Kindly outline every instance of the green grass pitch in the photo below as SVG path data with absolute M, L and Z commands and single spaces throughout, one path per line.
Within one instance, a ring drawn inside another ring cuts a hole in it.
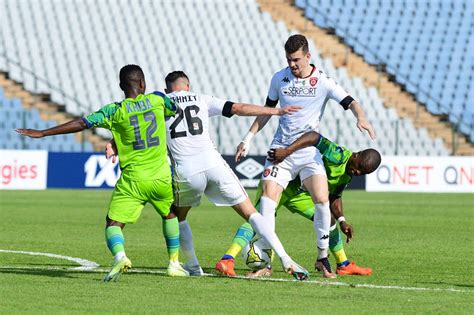
M 166 267 L 166 250 L 161 231 L 161 219 L 148 205 L 137 224 L 126 226 L 125 233 L 127 253 L 136 269 L 149 272 L 124 274 L 118 283 L 103 283 L 104 272 L 85 272 L 68 270 L 79 265 L 69 261 L 55 258 L 0 252 L 0 313 L 5 314 L 17 312 L 44 313 L 58 312 L 97 313 L 246 313 L 383 313 L 471 313 L 474 306 L 474 279 L 472 272 L 474 257 L 472 236 L 474 231 L 474 194 L 371 193 L 348 190 L 344 195 L 346 218 L 355 226 L 355 239 L 345 247 L 348 257 L 363 266 L 369 266 L 375 269 L 371 277 L 341 276 L 334 280 L 323 280 L 316 271 L 311 274 L 312 282 L 302 283 L 286 281 L 261 281 L 215 277 L 172 278 L 162 275 Z M 104 220 L 111 190 L 48 190 L 44 191 L 0 191 L 0 250 L 43 252 L 81 258 L 96 262 L 103 268 L 108 268 L 112 261 L 104 240 Z M 214 207 L 205 199 L 201 206 L 192 210 L 189 217 L 193 232 L 197 254 L 205 271 L 211 273 L 215 263 L 226 250 L 237 227 L 243 220 L 228 207 Z M 311 222 L 282 208 L 277 218 L 277 231 L 287 251 L 299 263 L 312 271 L 315 258 L 315 238 Z M 280 271 L 280 265 L 277 260 L 273 278 L 291 280 L 290 276 Z M 243 274 L 247 271 L 240 258 L 236 266 L 238 273 Z M 326 285 L 335 282 L 343 282 L 338 285 Z

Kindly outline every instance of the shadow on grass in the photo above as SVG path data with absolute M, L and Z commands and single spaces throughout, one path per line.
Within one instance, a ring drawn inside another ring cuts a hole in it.
M 474 284 L 468 284 L 456 283 L 441 281 L 438 281 L 434 282 L 420 282 L 424 284 L 439 285 L 447 285 L 462 288 L 474 288 Z
M 73 274 L 78 272 L 76 272 L 68 270 L 55 270 L 45 269 L 17 268 L 11 269 L 5 268 L 7 269 L 2 269 L 0 270 L 0 274 L 10 274 L 23 275 L 44 276 L 56 278 L 77 278 L 79 277 L 73 276 Z M 58 265 L 53 265 L 56 266 Z

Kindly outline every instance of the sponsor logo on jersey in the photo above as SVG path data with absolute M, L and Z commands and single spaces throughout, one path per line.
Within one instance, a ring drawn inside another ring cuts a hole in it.
M 253 159 L 251 158 L 246 159 L 246 160 L 235 167 L 236 171 L 237 171 L 243 175 L 250 179 L 256 176 L 262 172 L 264 168 L 262 165 Z
M 282 80 L 282 82 L 284 82 L 289 83 L 290 81 L 288 77 L 284 77 Z
M 311 86 L 313 86 L 313 87 L 317 84 L 318 80 L 316 77 L 311 77 L 309 81 Z
M 270 174 L 271 170 L 272 169 L 269 168 L 265 169 L 263 173 L 263 177 L 266 177 Z
M 316 94 L 316 88 L 314 87 L 308 87 L 304 86 L 302 87 L 286 87 L 282 88 L 282 92 L 284 95 L 296 97 L 314 97 Z

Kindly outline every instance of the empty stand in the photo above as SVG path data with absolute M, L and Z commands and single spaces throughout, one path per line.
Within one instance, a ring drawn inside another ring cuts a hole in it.
M 286 66 L 283 44 L 291 33 L 282 22 L 274 22 L 268 13 L 261 13 L 255 0 L 233 1 L 209 0 L 197 3 L 183 0 L 171 1 L 75 1 L 33 0 L 21 1 L 5 0 L 5 13 L 0 25 L 5 48 L 0 53 L 0 69 L 7 71 L 12 78 L 25 84 L 33 92 L 50 93 L 54 101 L 65 105 L 68 112 L 78 116 L 93 111 L 105 104 L 123 97 L 118 85 L 118 71 L 124 64 L 137 63 L 144 69 L 149 91 L 164 89 L 164 77 L 170 71 L 183 70 L 189 74 L 193 91 L 236 101 L 263 104 L 272 74 Z M 324 134 L 355 150 L 375 145 L 384 154 L 428 154 L 445 155 L 449 153 L 439 141 L 431 139 L 423 129 L 417 130 L 409 120 L 401 120 L 393 110 L 386 109 L 376 90 L 365 88 L 359 78 L 350 78 L 344 68 L 336 69 L 330 59 L 322 59 L 312 41 L 310 47 L 314 62 L 360 100 L 378 133 L 378 140 L 374 143 L 356 129 L 354 118 L 350 112 L 344 112 L 340 106 L 331 102 L 327 106 L 320 129 Z M 221 153 L 232 154 L 254 118 L 216 118 L 211 119 L 211 133 Z M 265 155 L 279 121 L 275 116 L 255 139 L 251 153 Z M 420 144 L 414 151 L 408 137 L 416 137 Z M 30 72 L 45 80 L 39 83 Z
M 447 115 L 451 123 L 474 141 L 474 107 L 469 105 L 474 88 L 474 56 L 472 52 L 474 47 L 473 37 L 474 3 L 469 0 L 446 1 L 442 0 L 390 0 L 384 1 L 298 0 L 294 3 L 299 7 L 305 9 L 305 15 L 321 28 L 333 28 L 338 35 L 370 64 L 384 64 L 388 72 L 423 104 L 431 113 Z

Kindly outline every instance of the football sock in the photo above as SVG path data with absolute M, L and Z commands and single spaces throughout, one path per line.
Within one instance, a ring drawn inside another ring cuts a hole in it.
M 334 255 L 336 262 L 338 266 L 346 266 L 350 263 L 346 256 L 343 246 L 343 240 L 337 224 L 335 224 L 330 228 L 329 241 L 329 248 L 333 255 Z
M 107 246 L 114 257 L 116 262 L 125 256 L 124 243 L 125 243 L 123 235 L 122 230 L 119 226 L 110 226 L 105 228 L 105 235 Z
M 261 214 L 257 213 L 253 213 L 249 218 L 249 222 L 256 233 L 264 238 L 271 247 L 280 258 L 284 257 L 288 257 L 288 255 L 283 247 L 283 246 L 274 231 L 269 227 L 267 222 Z
M 178 220 L 176 217 L 172 219 L 163 219 L 162 223 L 163 233 L 166 242 L 167 250 L 170 262 L 178 262 L 180 245 L 180 237 Z
M 324 203 L 316 203 L 315 206 L 314 224 L 314 228 L 317 236 L 318 259 L 321 259 L 327 257 L 327 250 L 329 246 L 329 233 L 331 217 L 329 205 L 329 201 Z
M 231 259 L 236 257 L 240 252 L 245 245 L 250 242 L 254 235 L 254 231 L 249 223 L 245 223 L 240 226 L 235 235 L 233 239 L 232 244 L 229 248 L 226 253 L 222 258 L 223 259 Z
M 189 223 L 185 220 L 179 223 L 180 241 L 181 248 L 184 258 L 184 259 L 189 266 L 195 266 L 199 265 L 198 259 L 197 259 L 193 243 L 192 232 Z
M 270 228 L 274 231 L 275 231 L 275 211 L 277 204 L 275 201 L 269 198 L 261 196 L 260 200 L 259 209 L 261 214 L 265 219 L 268 223 Z

